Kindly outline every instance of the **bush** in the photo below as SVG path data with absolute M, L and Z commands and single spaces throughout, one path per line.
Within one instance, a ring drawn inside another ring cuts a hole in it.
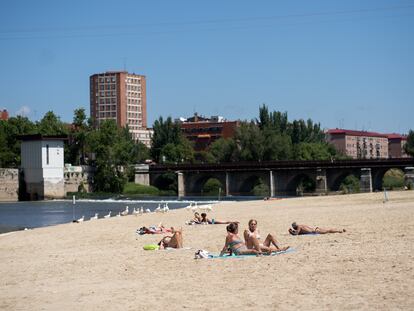
M 259 196 L 266 197 L 270 195 L 270 191 L 268 186 L 260 179 L 259 179 L 258 183 L 253 187 L 252 194 L 255 196 Z
M 157 188 L 153 186 L 149 186 L 138 184 L 132 183 L 134 182 L 130 182 L 125 185 L 123 190 L 123 194 L 130 195 L 138 195 L 136 194 L 142 195 L 157 196 L 161 193 L 160 192 Z
M 397 169 L 389 169 L 385 174 L 383 178 L 383 188 L 389 189 L 391 190 L 396 189 L 400 189 L 404 187 L 404 174 L 401 170 Z
M 203 187 L 203 194 L 207 196 L 217 196 L 219 193 L 219 189 L 223 189 L 221 182 L 217 179 L 215 178 L 211 178 L 207 180 Z
M 360 182 L 358 178 L 353 175 L 348 175 L 341 184 L 339 188 L 344 194 L 353 193 L 358 193 L 360 190 Z

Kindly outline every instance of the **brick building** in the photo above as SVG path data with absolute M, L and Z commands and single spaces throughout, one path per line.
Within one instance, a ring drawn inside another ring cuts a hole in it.
M 382 134 L 374 132 L 359 131 L 340 129 L 331 129 L 326 132 L 326 137 L 328 142 L 334 145 L 336 149 L 346 155 L 356 159 L 366 159 L 387 158 L 389 157 L 388 142 L 388 138 L 387 134 Z
M 398 134 L 389 134 L 387 135 L 388 139 L 388 142 L 389 158 L 405 158 L 410 156 L 405 153 L 404 147 L 407 142 L 407 136 Z
M 0 120 L 8 120 L 9 116 L 8 111 L 5 109 L 4 109 L 0 111 Z
M 146 88 L 146 77 L 142 75 L 132 74 L 125 71 L 115 71 L 111 72 L 100 73 L 90 76 L 90 115 L 93 120 L 94 126 L 99 126 L 100 122 L 104 120 L 111 119 L 115 120 L 118 125 L 122 127 L 128 125 L 130 131 L 132 135 L 133 139 L 141 141 L 149 146 L 151 138 L 151 131 L 147 129 L 147 111 Z
M 209 145 L 220 138 L 230 138 L 234 136 L 236 129 L 239 125 L 239 121 L 226 121 L 223 117 L 217 116 L 213 116 L 210 118 L 199 116 L 195 112 L 194 116 L 187 119 L 180 119 L 179 121 L 181 124 L 181 129 L 185 137 L 194 143 L 194 149 L 197 151 L 202 151 L 207 149 Z

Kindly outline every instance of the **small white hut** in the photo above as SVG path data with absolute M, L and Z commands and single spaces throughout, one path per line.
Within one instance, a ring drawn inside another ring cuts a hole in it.
M 26 188 L 26 192 L 32 200 L 36 200 L 62 198 L 65 196 L 64 178 L 64 141 L 68 138 L 65 136 L 45 136 L 38 134 L 34 135 L 24 135 L 19 137 L 22 141 L 21 148 L 21 167 L 23 171 Z

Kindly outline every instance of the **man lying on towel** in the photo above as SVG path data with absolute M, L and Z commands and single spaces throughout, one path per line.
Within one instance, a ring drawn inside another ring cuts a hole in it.
M 293 227 L 288 229 L 288 230 L 291 235 L 296 235 L 317 234 L 338 233 L 342 233 L 347 231 L 344 229 L 341 230 L 328 228 L 314 227 L 314 228 L 310 226 L 301 224 L 297 224 L 296 222 L 293 222 L 291 226 Z

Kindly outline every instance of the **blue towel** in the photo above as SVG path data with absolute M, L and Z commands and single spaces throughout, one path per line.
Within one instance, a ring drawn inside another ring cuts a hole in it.
M 211 259 L 222 258 L 239 258 L 254 257 L 258 257 L 254 254 L 242 255 L 237 255 L 233 254 L 231 255 L 227 254 L 222 256 L 216 255 L 212 255 L 212 254 L 207 257 Z M 295 252 L 295 249 L 291 248 L 288 249 L 284 251 L 274 252 L 273 252 L 269 255 L 263 255 L 266 256 L 274 256 L 288 253 Z

